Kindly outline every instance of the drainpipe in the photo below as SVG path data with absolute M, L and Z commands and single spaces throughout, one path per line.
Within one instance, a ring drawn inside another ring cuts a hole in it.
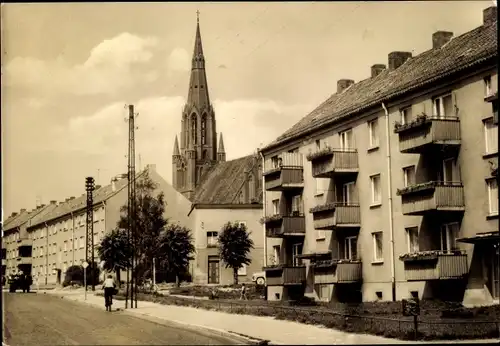
M 266 215 L 266 208 L 267 202 L 266 198 L 265 179 L 264 175 L 262 174 L 262 183 L 263 203 L 263 217 L 267 216 Z M 267 244 L 266 227 L 264 223 L 263 225 L 264 245 L 264 267 L 267 267 L 268 254 L 267 253 Z M 264 165 L 265 163 L 264 156 L 261 151 L 258 153 L 260 154 L 262 161 L 262 172 L 263 174 L 265 169 Z
M 394 220 L 393 214 L 392 187 L 392 165 L 390 141 L 390 132 L 389 113 L 383 101 L 381 105 L 385 113 L 386 137 L 387 161 L 387 169 L 388 195 L 389 217 L 390 244 L 390 251 L 391 259 L 390 257 L 391 271 L 392 299 L 392 301 L 396 301 L 395 269 L 394 238 L 394 228 L 393 224 Z
M 103 228 L 104 230 L 103 234 L 106 234 L 107 233 L 106 224 L 106 201 L 104 200 L 103 199 L 102 204 L 104 215 L 104 224 Z M 99 258 L 100 263 L 103 261 L 101 260 L 103 259 Z M 116 274 L 115 272 L 114 274 Z
M 70 211 L 70 213 L 72 220 L 72 266 L 76 265 L 75 264 L 75 245 L 74 247 L 75 239 L 75 221 L 73 211 Z
M 44 222 L 44 223 L 46 230 L 46 259 L 45 278 L 45 285 L 49 284 L 48 283 L 48 274 L 49 250 L 49 230 L 46 222 Z

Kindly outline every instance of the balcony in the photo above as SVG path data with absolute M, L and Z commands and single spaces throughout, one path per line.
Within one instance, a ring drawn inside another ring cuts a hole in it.
M 304 266 L 280 265 L 275 266 L 263 268 L 266 272 L 266 282 L 267 286 L 278 286 L 297 285 L 301 285 L 305 283 L 306 279 L 306 267 Z
M 357 174 L 359 169 L 358 164 L 358 154 L 356 149 L 333 149 L 328 147 L 313 153 L 312 153 L 307 156 L 307 160 L 312 162 L 312 174 L 314 178 L 330 178 L 336 174 Z
M 314 272 L 314 284 L 328 284 L 357 283 L 362 281 L 362 265 L 361 261 L 349 260 L 330 260 L 326 261 L 320 261 L 313 264 Z
M 17 259 L 17 265 L 31 265 L 32 263 L 32 257 L 26 257 L 18 256 Z
M 17 244 L 18 248 L 21 247 L 31 247 L 33 242 L 33 240 L 28 238 L 22 238 L 24 239 L 19 239 L 17 240 Z
M 459 147 L 461 143 L 460 128 L 460 122 L 458 117 L 453 117 L 439 118 L 435 117 L 419 116 L 413 121 L 407 124 L 403 125 L 396 123 L 394 132 L 399 134 L 399 147 L 401 153 L 412 153 L 414 154 L 421 153 L 434 146 Z
M 461 182 L 447 182 L 431 181 L 425 183 L 412 185 L 403 189 L 397 189 L 397 195 L 401 196 L 402 202 L 402 213 L 405 215 L 424 215 L 429 212 L 439 211 L 456 212 L 461 212 L 465 211 L 465 206 L 463 186 Z
M 448 253 L 441 251 L 422 251 L 424 252 L 411 253 L 400 256 L 400 260 L 404 261 L 405 278 L 409 281 L 445 280 L 448 279 L 462 279 L 468 272 L 467 255 L 461 251 L 455 251 Z
M 300 189 L 304 187 L 303 170 L 303 162 L 302 155 L 297 153 L 284 153 L 277 159 L 265 161 L 263 174 L 265 181 L 265 189 L 268 191 L 282 191 Z
M 273 238 L 281 238 L 287 236 L 305 236 L 305 218 L 303 215 L 289 216 L 277 215 L 262 218 L 261 222 L 265 224 L 266 230 L 266 237 Z
M 318 230 L 332 230 L 339 227 L 360 227 L 360 208 L 359 204 L 354 204 L 339 202 L 333 202 L 329 203 L 323 204 L 310 209 L 310 211 L 313 215 L 314 228 Z

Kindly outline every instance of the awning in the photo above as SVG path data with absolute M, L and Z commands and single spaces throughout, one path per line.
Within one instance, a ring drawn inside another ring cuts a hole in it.
M 495 231 L 497 232 L 493 232 L 477 233 L 474 237 L 462 238 L 456 240 L 460 242 L 472 244 L 485 243 L 483 242 L 493 243 L 500 242 L 500 231 Z
M 297 255 L 297 258 L 304 259 L 311 259 L 319 257 L 330 256 L 331 256 L 332 252 L 330 251 L 325 251 L 323 252 L 316 252 L 307 254 L 303 254 Z

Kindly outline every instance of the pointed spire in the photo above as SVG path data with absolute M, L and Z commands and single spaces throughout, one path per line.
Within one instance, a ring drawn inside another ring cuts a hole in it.
M 195 106 L 199 109 L 202 109 L 210 105 L 206 73 L 205 68 L 205 58 L 204 58 L 199 20 L 199 11 L 197 11 L 197 20 L 195 40 L 192 61 L 192 65 L 189 88 L 188 95 L 187 105 Z
M 176 134 L 174 144 L 174 148 L 173 155 L 176 156 L 180 156 L 180 152 L 179 147 L 177 135 Z
M 218 153 L 225 153 L 225 150 L 223 140 L 223 136 L 221 132 L 219 142 Z

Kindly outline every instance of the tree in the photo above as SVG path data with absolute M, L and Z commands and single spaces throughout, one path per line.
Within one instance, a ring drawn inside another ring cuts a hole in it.
M 120 271 L 128 268 L 130 258 L 132 253 L 127 238 L 127 230 L 115 228 L 111 233 L 105 235 L 100 244 L 98 245 L 97 250 L 99 258 L 105 262 L 103 267 L 105 270 L 115 272 L 117 277 L 118 282 L 120 282 Z
M 218 243 L 219 241 L 219 254 L 221 258 L 226 265 L 226 268 L 233 268 L 234 284 L 238 285 L 238 270 L 244 265 L 249 265 L 251 261 L 249 254 L 254 244 L 252 239 L 250 239 L 249 234 L 245 225 L 237 222 L 228 222 L 223 227 L 219 236 Z
M 161 254 L 159 257 L 159 267 L 163 269 L 166 272 L 174 275 L 175 277 L 177 286 L 180 286 L 180 278 L 188 271 L 190 256 L 195 252 L 195 248 L 193 244 L 193 238 L 191 232 L 188 228 L 175 224 L 170 224 L 161 235 L 159 242 L 159 253 Z
M 163 191 L 154 196 L 157 184 L 151 180 L 146 171 L 143 176 L 136 181 L 136 197 L 135 204 L 136 208 L 135 213 L 132 217 L 135 222 L 135 243 L 132 244 L 133 250 L 137 260 L 135 271 L 139 284 L 147 276 L 151 276 L 152 259 L 161 257 L 159 250 L 159 241 L 161 233 L 165 230 L 168 220 L 164 216 L 165 204 Z M 129 227 L 128 220 L 128 204 L 121 207 L 121 214 L 120 219 L 117 224 L 118 228 L 126 231 Z
M 78 282 L 78 283 L 83 285 L 83 279 L 84 277 L 83 270 L 82 266 L 78 265 L 72 265 L 66 270 L 65 277 L 63 283 L 64 287 L 69 285 L 73 282 Z

